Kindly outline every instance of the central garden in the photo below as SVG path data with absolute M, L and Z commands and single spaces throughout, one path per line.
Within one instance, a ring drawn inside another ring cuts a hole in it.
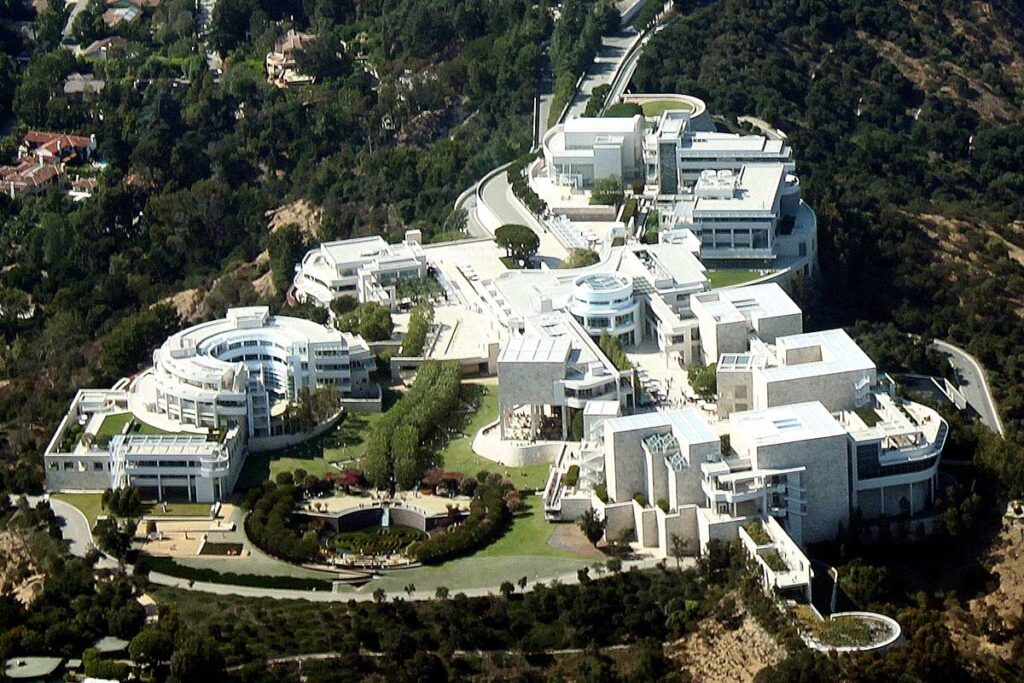
M 361 530 L 339 533 L 333 537 L 333 543 L 339 552 L 353 553 L 360 555 L 382 555 L 401 552 L 405 550 L 413 543 L 428 538 L 424 532 L 408 527 L 390 526 L 392 527 L 369 527 Z
M 336 430 L 299 447 L 267 454 L 251 454 L 238 486 L 247 489 L 245 532 L 251 542 L 270 556 L 295 565 L 324 565 L 356 568 L 423 565 L 421 569 L 404 570 L 402 576 L 417 575 L 417 581 L 441 583 L 466 575 L 478 581 L 499 570 L 520 571 L 526 566 L 535 574 L 576 571 L 588 556 L 575 549 L 548 545 L 556 526 L 546 523 L 535 491 L 543 486 L 549 466 L 505 467 L 472 452 L 473 435 L 498 418 L 497 387 L 493 380 L 463 381 L 457 364 L 432 362 L 422 364 L 411 387 L 387 397 L 383 414 L 347 413 Z M 382 508 L 420 509 L 428 498 L 434 506 L 424 519 L 401 518 L 383 523 Z M 354 511 L 359 518 L 341 519 Z

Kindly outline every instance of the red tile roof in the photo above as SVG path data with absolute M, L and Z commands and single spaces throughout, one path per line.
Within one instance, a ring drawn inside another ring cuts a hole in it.
M 49 155 L 55 161 L 67 162 L 75 160 L 79 155 L 79 150 L 90 150 L 93 144 L 91 137 L 36 131 L 29 131 L 22 140 L 27 153 L 37 157 Z
M 39 131 L 29 131 L 24 138 L 24 142 L 34 147 L 42 146 L 53 147 L 55 144 L 57 149 L 65 149 L 70 147 L 81 148 L 88 148 L 92 143 L 91 137 Z
M 0 180 L 3 184 L 3 191 L 8 191 L 12 186 L 15 191 L 23 191 L 40 187 L 55 182 L 62 174 L 60 168 L 52 165 L 40 163 L 29 159 L 23 159 L 17 166 L 0 166 Z

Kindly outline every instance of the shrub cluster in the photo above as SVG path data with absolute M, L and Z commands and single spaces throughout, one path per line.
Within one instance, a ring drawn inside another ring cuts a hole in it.
M 548 209 L 547 204 L 530 186 L 527 180 L 527 168 L 533 157 L 527 157 L 511 165 L 507 172 L 508 182 L 517 198 L 524 203 L 531 212 L 538 215 L 543 213 Z
M 401 347 L 401 355 L 407 357 L 418 357 L 423 353 L 429 328 L 433 321 L 434 313 L 433 307 L 429 302 L 423 301 L 418 304 L 411 313 L 408 328 Z
M 138 515 L 141 509 L 141 497 L 138 489 L 134 487 L 124 487 L 115 489 L 108 489 L 103 492 L 101 499 L 101 506 L 112 514 L 118 516 L 125 517 Z
M 515 492 L 514 484 L 497 474 L 490 474 L 483 480 L 471 502 L 469 515 L 461 524 L 448 530 L 436 533 L 428 539 L 414 544 L 409 549 L 409 554 L 423 564 L 435 564 L 473 552 L 495 540 L 505 532 L 512 520 L 514 506 L 518 504 L 518 497 L 513 502 L 509 494 Z
M 207 568 L 198 568 L 181 565 L 171 558 L 145 556 L 136 564 L 136 571 L 143 573 L 154 572 L 183 579 L 200 582 L 226 584 L 262 588 L 288 590 L 316 590 L 323 591 L 332 589 L 332 582 L 327 580 L 284 576 L 276 576 L 222 572 Z
M 291 562 L 305 562 L 315 557 L 319 546 L 315 531 L 307 530 L 300 535 L 293 522 L 291 513 L 299 495 L 300 489 L 291 484 L 278 485 L 267 481 L 262 486 L 251 491 L 246 501 L 250 511 L 245 520 L 245 529 L 250 540 L 267 553 Z
M 415 541 L 422 539 L 426 535 L 416 529 L 405 527 L 392 526 L 385 528 L 374 528 L 342 533 L 335 536 L 334 541 L 339 550 L 353 552 L 363 555 L 373 555 L 393 553 L 402 550 Z

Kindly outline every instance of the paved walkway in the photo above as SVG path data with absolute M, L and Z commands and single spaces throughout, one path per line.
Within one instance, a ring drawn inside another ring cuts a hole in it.
M 149 577 L 151 582 L 160 585 L 221 595 L 232 595 L 244 597 L 305 600 L 315 602 L 373 601 L 376 588 L 373 581 L 366 585 L 361 591 L 343 590 L 336 592 L 260 588 L 203 582 L 195 582 L 151 572 Z M 386 599 L 419 601 L 436 599 L 435 590 L 415 590 L 410 593 L 402 591 L 387 591 Z M 555 576 L 538 578 L 529 582 L 525 591 L 531 591 L 538 582 L 549 585 L 556 581 L 564 585 L 573 585 L 579 582 L 577 572 L 573 571 Z M 485 587 L 461 588 L 457 586 L 447 586 L 451 594 L 463 593 L 469 597 L 481 597 L 499 594 L 500 585 Z M 633 567 L 648 569 L 655 567 L 661 560 L 645 559 L 623 563 L 622 571 L 627 571 Z M 592 579 L 600 578 L 595 569 L 591 569 L 590 575 Z M 696 562 L 692 558 L 684 561 L 684 566 L 691 566 Z M 674 561 L 669 561 L 670 565 L 674 566 Z

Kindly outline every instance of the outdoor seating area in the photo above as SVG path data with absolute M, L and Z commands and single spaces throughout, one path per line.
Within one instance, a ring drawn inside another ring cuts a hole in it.
M 718 406 L 713 402 L 703 400 L 698 396 L 684 379 L 677 379 L 671 376 L 665 377 L 653 377 L 643 368 L 637 370 L 637 376 L 643 390 L 650 400 L 650 405 L 659 410 L 677 410 L 689 407 L 697 407 L 709 422 L 717 422 L 716 412 Z
M 506 416 L 505 431 L 506 439 L 513 441 L 554 441 L 563 439 L 562 421 L 559 415 L 539 415 L 534 423 L 529 412 L 511 412 Z

